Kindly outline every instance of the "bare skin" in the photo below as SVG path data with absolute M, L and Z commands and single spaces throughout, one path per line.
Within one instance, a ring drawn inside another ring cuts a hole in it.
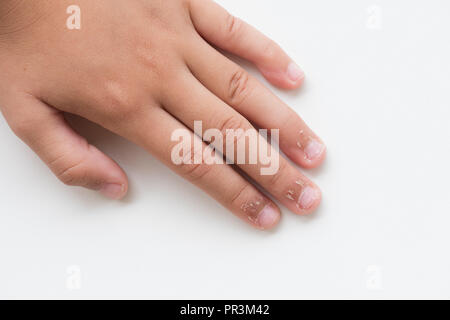
M 236 215 L 257 228 L 270 230 L 280 220 L 280 208 L 230 165 L 187 164 L 175 165 L 171 160 L 171 149 L 177 143 L 171 140 L 172 131 L 181 128 L 193 129 L 194 121 L 201 120 L 204 128 L 235 129 L 280 128 L 280 148 L 293 162 L 305 168 L 314 168 L 321 164 L 325 156 L 325 148 L 321 140 L 307 126 L 297 114 L 243 69 L 213 48 L 218 47 L 253 62 L 270 83 L 282 88 L 295 89 L 304 82 L 304 74 L 275 43 L 241 20 L 234 17 L 210 0 L 76 0 L 81 12 L 81 30 L 69 30 L 66 26 L 67 8 L 73 1 L 50 1 L 2 0 L 0 7 L 0 108 L 12 130 L 37 153 L 61 181 L 68 185 L 80 186 L 99 191 L 110 198 L 119 199 L 125 196 L 128 186 L 126 174 L 116 163 L 76 133 L 64 120 L 64 113 L 72 113 L 93 121 L 143 147 L 177 173 L 202 189 Z M 293 212 L 301 215 L 313 213 L 321 201 L 320 189 L 280 155 L 280 170 L 274 175 L 264 176 L 259 173 L 262 164 L 238 166 L 253 181 Z

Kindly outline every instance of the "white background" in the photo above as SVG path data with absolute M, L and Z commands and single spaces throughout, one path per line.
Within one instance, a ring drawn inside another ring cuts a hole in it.
M 322 169 L 307 173 L 323 189 L 324 199 L 320 210 L 313 217 L 301 218 L 284 210 L 281 225 L 274 232 L 264 233 L 250 228 L 198 190 L 172 173 L 141 149 L 93 125 L 75 119 L 74 124 L 77 129 L 124 167 L 130 178 L 130 193 L 124 202 L 111 202 L 95 193 L 63 186 L 28 148 L 11 133 L 4 120 L 0 120 L 0 167 L 2 171 L 0 189 L 0 297 L 9 298 L 350 298 L 450 298 L 450 190 L 449 186 L 450 92 L 450 1 L 328 0 L 220 0 L 225 7 L 278 41 L 307 72 L 307 84 L 298 92 L 275 91 L 303 116 L 328 145 L 328 158 Z

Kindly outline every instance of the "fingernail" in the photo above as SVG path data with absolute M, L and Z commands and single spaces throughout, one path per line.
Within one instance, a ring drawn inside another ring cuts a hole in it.
M 308 144 L 304 150 L 306 156 L 308 160 L 314 160 L 320 157 L 323 152 L 325 148 L 325 146 L 321 143 L 316 140 L 311 140 Z
M 307 187 L 303 189 L 301 194 L 299 198 L 298 199 L 298 205 L 300 208 L 305 210 L 310 209 L 319 198 L 320 196 L 320 192 L 316 189 L 312 187 L 308 186 Z
M 259 226 L 263 229 L 269 229 L 274 226 L 277 222 L 279 218 L 279 214 L 277 210 L 270 205 L 266 205 L 259 214 L 258 217 L 257 222 Z
M 287 72 L 287 74 L 289 78 L 291 81 L 296 82 L 305 76 L 304 72 L 303 71 L 298 65 L 293 62 L 291 62 L 288 67 Z
M 109 198 L 116 200 L 121 198 L 122 197 L 125 190 L 125 185 L 116 184 L 112 183 L 112 184 L 104 184 L 100 190 L 100 193 Z

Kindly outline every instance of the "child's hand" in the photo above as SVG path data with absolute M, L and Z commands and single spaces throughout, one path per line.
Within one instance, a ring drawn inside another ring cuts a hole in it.
M 122 198 L 127 190 L 127 177 L 117 164 L 72 130 L 64 120 L 63 112 L 80 115 L 142 146 L 176 172 L 204 190 L 235 214 L 261 229 L 268 229 L 276 225 L 280 217 L 279 208 L 229 165 L 188 164 L 176 165 L 171 159 L 172 148 L 179 143 L 171 140 L 172 133 L 179 128 L 194 128 L 194 121 L 202 121 L 203 129 L 217 128 L 223 132 L 227 129 L 253 129 L 252 124 L 260 128 L 280 129 L 280 148 L 291 160 L 307 169 L 318 166 L 325 157 L 325 148 L 322 142 L 305 124 L 298 115 L 240 67 L 212 47 L 217 46 L 253 62 L 270 82 L 280 87 L 291 89 L 300 86 L 304 78 L 303 73 L 276 44 L 248 25 L 234 17 L 210 0 L 75 0 L 81 11 L 81 29 L 69 29 L 67 8 L 75 1 L 32 1 L 2 0 L 0 7 L 0 104 L 2 112 L 15 133 L 31 147 L 64 183 L 98 190 L 112 198 Z M 247 175 L 284 205 L 297 214 L 310 214 L 320 203 L 320 192 L 317 187 L 285 159 L 280 156 L 279 171 L 273 175 L 260 175 L 262 164 L 237 166 Z

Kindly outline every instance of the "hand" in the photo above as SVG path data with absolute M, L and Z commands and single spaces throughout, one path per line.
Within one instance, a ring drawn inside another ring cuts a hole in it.
M 175 164 L 171 158 L 173 147 L 178 144 L 170 138 L 175 130 L 185 128 L 193 135 L 194 121 L 202 121 L 203 129 L 217 128 L 225 134 L 226 129 L 256 130 L 254 128 L 280 129 L 280 148 L 294 163 L 306 168 L 317 167 L 325 158 L 325 148 L 322 142 L 306 125 L 297 114 L 248 73 L 216 50 L 213 45 L 253 62 L 270 83 L 288 89 L 300 87 L 305 75 L 275 43 L 210 0 L 76 0 L 81 12 L 81 28 L 72 30 L 66 27 L 67 9 L 74 1 L 30 1 L 3 0 L 0 9 L 0 104 L 2 112 L 13 131 L 34 150 L 63 183 L 98 190 L 109 198 L 120 199 L 127 193 L 127 176 L 117 164 L 75 132 L 65 121 L 64 113 L 76 114 L 96 123 L 142 146 L 176 172 L 207 192 L 236 215 L 260 229 L 268 229 L 276 225 L 280 218 L 280 208 L 235 169 L 243 172 L 280 202 L 296 214 L 309 214 L 318 206 L 321 197 L 319 189 L 283 157 L 279 157 L 279 169 L 274 175 L 261 175 L 262 163 L 232 166 L 224 164 Z

